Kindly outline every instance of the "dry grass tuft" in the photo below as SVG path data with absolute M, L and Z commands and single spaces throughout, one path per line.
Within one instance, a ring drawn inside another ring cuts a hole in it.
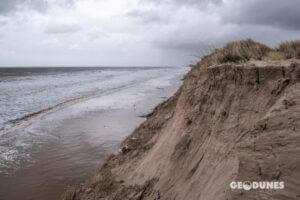
M 277 61 L 286 59 L 285 55 L 283 55 L 285 54 L 279 51 L 273 50 L 268 52 L 267 52 L 264 58 L 262 59 L 272 61 Z
M 289 41 L 285 42 L 280 45 L 278 50 L 284 54 L 287 59 L 294 58 L 300 58 L 300 40 L 295 40 L 293 41 Z
M 263 57 L 270 49 L 269 47 L 265 45 L 254 41 L 250 39 L 246 40 L 244 40 L 235 42 L 231 42 L 226 45 L 223 49 L 223 54 L 226 56 L 230 55 L 234 56 L 238 56 L 242 59 L 246 60 L 253 59 L 259 60 L 263 58 Z
M 258 42 L 256 42 L 250 39 L 246 39 L 248 40 L 243 40 L 239 41 L 231 42 L 224 46 L 223 48 L 217 49 L 212 53 L 202 58 L 200 62 L 197 63 L 197 66 L 202 67 L 207 67 L 215 64 L 226 63 L 241 63 L 246 62 L 251 59 L 258 60 L 268 60 L 275 61 L 294 58 L 300 59 L 300 40 L 289 41 L 284 43 L 280 44 L 279 48 L 274 49 L 267 46 Z
M 209 66 L 213 64 L 217 64 L 221 63 L 232 62 L 236 63 L 245 62 L 251 59 L 261 60 L 267 53 L 267 52 L 271 51 L 271 48 L 263 44 L 254 41 L 250 39 L 246 39 L 248 40 L 244 40 L 233 42 L 228 43 L 226 46 L 221 49 L 217 49 L 211 54 L 203 58 L 198 64 L 199 65 L 204 66 Z

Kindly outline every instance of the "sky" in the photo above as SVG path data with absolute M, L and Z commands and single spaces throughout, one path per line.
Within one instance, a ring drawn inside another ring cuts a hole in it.
M 274 46 L 283 41 L 300 38 L 300 0 L 0 0 L 0 66 L 149 66 L 184 66 L 193 63 L 216 47 L 220 47 L 229 41 L 250 38 L 263 42 L 269 45 Z

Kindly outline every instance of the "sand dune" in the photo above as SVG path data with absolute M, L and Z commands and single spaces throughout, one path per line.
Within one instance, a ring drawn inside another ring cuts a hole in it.
M 218 50 L 198 63 L 186 76 L 182 86 L 175 95 L 160 105 L 149 115 L 147 120 L 130 135 L 122 144 L 122 152 L 117 155 L 111 155 L 101 169 L 83 185 L 71 188 L 64 194 L 63 199 L 137 199 L 195 200 L 240 199 L 299 199 L 300 193 L 300 60 L 286 58 L 283 53 L 278 52 L 263 45 L 250 41 L 243 41 L 223 50 Z M 257 189 L 247 190 L 231 189 L 229 184 L 233 181 L 283 181 L 286 188 L 277 190 L 271 189 Z M 276 57 L 268 55 L 273 52 Z

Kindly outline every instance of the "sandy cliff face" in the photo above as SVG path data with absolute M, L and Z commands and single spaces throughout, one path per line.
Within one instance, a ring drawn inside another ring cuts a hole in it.
M 134 131 L 122 144 L 122 153 L 110 156 L 107 162 L 96 175 L 87 181 L 83 186 L 71 189 L 63 195 L 65 199 L 148 199 L 193 200 L 242 199 L 299 199 L 300 195 L 300 72 L 300 60 L 292 59 L 283 61 L 249 61 L 237 64 L 233 63 L 214 64 L 207 67 L 196 66 L 187 74 L 183 85 L 175 95 L 167 101 L 158 106 L 143 124 Z M 278 190 L 232 190 L 229 185 L 233 181 L 284 181 L 286 189 Z

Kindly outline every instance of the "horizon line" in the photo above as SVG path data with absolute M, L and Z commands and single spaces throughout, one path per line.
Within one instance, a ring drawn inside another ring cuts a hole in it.
M 113 68 L 130 67 L 185 67 L 183 66 L 179 66 L 161 65 L 162 66 L 156 65 L 120 65 L 106 65 L 108 66 L 102 65 L 19 65 L 21 66 L 16 65 L 12 65 L 4 66 L 6 65 L 1 66 L 0 64 L 0 68 L 56 68 L 81 67 L 91 67 L 98 68 L 96 67 L 102 68 L 106 67 L 107 68 Z

